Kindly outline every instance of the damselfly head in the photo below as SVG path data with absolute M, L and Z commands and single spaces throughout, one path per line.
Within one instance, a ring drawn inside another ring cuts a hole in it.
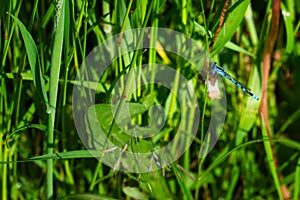
M 211 76 L 215 76 L 215 75 L 217 71 L 217 65 L 216 64 L 218 63 L 214 62 L 211 62 L 209 66 L 211 66 L 209 68 L 209 72 Z

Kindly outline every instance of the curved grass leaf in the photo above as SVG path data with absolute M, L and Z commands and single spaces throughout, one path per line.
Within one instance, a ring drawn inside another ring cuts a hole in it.
M 247 98 L 246 106 L 243 109 L 241 113 L 239 122 L 238 129 L 236 136 L 236 143 L 237 145 L 241 144 L 244 138 L 248 133 L 257 119 L 258 117 L 257 115 L 260 104 L 260 102 L 255 100 L 251 98 Z M 260 75 L 258 71 L 258 67 L 257 66 L 253 66 L 252 71 L 249 77 L 249 82 L 251 82 L 248 86 L 253 89 L 254 93 L 260 96 L 261 92 L 261 84 L 259 84 L 260 80 Z
M 21 127 L 17 129 L 10 133 L 7 139 L 6 140 L 6 141 L 12 137 L 16 134 L 19 134 L 19 132 L 25 131 L 25 130 L 34 128 L 44 132 L 48 129 L 47 128 L 45 125 L 39 124 L 32 124 L 30 125 Z
M 65 5 L 63 0 L 61 4 L 61 7 L 60 12 L 56 12 L 59 13 L 56 20 L 58 21 L 57 25 L 57 29 L 55 33 L 54 43 L 53 46 L 51 62 L 50 75 L 50 83 L 49 96 L 50 102 L 51 108 L 50 106 L 50 110 L 52 113 L 56 106 L 57 96 L 59 78 L 61 63 L 62 51 L 63 41 L 64 29 L 65 9 Z
M 286 45 L 285 52 L 289 54 L 290 53 L 293 51 L 295 42 L 294 41 L 294 33 L 292 17 L 289 11 L 282 2 L 281 4 L 282 14 L 284 22 L 286 29 L 285 27 L 286 33 Z
M 246 12 L 248 6 L 250 2 L 250 0 L 240 0 L 234 4 L 228 12 L 228 15 L 224 24 L 213 46 L 211 54 L 212 57 L 219 52 L 232 37 L 235 32 L 242 21 Z
M 46 109 L 49 110 L 49 104 L 47 94 L 46 92 L 45 81 L 42 74 L 40 62 L 37 47 L 32 37 L 22 22 L 16 17 L 8 13 L 15 21 L 17 24 L 19 28 L 24 41 L 25 46 L 28 59 L 32 74 L 34 86 L 36 87 L 39 96 L 42 98 L 46 105 Z
M 243 53 L 252 57 L 252 58 L 256 58 L 256 56 L 252 53 L 241 47 L 234 43 L 230 41 L 229 41 L 225 44 L 225 48 L 226 46 L 227 48 L 237 52 Z
M 256 143 L 267 142 L 272 142 L 281 144 L 290 148 L 293 149 L 300 151 L 300 143 L 289 139 L 280 138 L 282 139 L 258 139 L 249 141 L 244 143 L 237 146 L 232 149 L 227 149 L 216 159 L 214 161 L 203 173 L 199 178 L 198 176 L 198 180 L 201 180 L 209 172 L 224 161 L 226 158 L 234 152 L 242 148 Z M 49 154 L 47 154 L 39 156 L 32 157 L 26 160 L 12 161 L 0 162 L 0 164 L 28 162 L 39 160 L 41 161 L 51 159 L 66 159 L 87 158 L 93 158 L 102 156 L 102 152 L 98 150 L 74 150 L 70 151 L 64 152 Z

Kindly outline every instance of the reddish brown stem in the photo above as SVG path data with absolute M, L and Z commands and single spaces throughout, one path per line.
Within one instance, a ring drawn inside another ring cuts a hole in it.
M 263 68 L 262 73 L 262 100 L 260 110 L 262 115 L 262 119 L 263 119 L 267 129 L 268 137 L 271 138 L 271 131 L 268 116 L 268 105 L 267 92 L 268 82 L 271 65 L 272 52 L 273 52 L 277 37 L 278 29 L 279 29 L 280 11 L 280 0 L 273 0 L 272 9 L 272 18 L 270 30 L 268 38 L 265 47 L 264 47 L 262 64 Z M 284 200 L 285 199 L 289 199 L 289 193 L 286 186 L 282 184 L 281 188 Z M 274 149 L 274 146 L 272 142 L 271 144 L 272 152 L 276 168 L 278 168 L 278 161 L 276 153 Z M 282 177 L 282 174 L 278 174 L 278 177 L 281 181 Z
M 227 10 L 229 2 L 229 0 L 225 0 L 224 6 L 223 6 L 220 18 L 219 24 L 217 29 L 215 33 L 211 43 L 210 46 L 210 51 L 211 49 L 212 48 L 215 41 L 218 36 L 218 35 L 221 30 L 221 29 L 223 26 L 225 19 L 225 17 Z
M 271 59 L 277 36 L 279 26 L 280 12 L 280 0 L 273 0 L 272 13 L 272 17 L 271 26 L 269 34 L 268 39 L 264 48 L 263 55 L 263 69 L 262 74 L 263 72 L 262 83 L 262 90 L 263 88 L 262 95 L 261 112 L 263 116 L 264 122 L 265 122 L 268 134 L 270 134 L 270 127 L 268 117 L 268 109 L 267 94 L 267 90 L 269 74 L 271 66 Z

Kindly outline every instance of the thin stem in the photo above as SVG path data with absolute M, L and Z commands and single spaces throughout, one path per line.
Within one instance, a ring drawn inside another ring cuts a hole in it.
M 274 49 L 277 37 L 279 31 L 280 9 L 280 5 L 281 1 L 279 0 L 273 0 L 272 9 L 272 18 L 271 25 L 268 38 L 263 52 L 263 59 L 262 63 L 263 67 L 262 74 L 263 75 L 262 80 L 262 101 L 260 110 L 262 115 L 262 120 L 264 121 L 266 128 L 268 137 L 271 138 L 271 130 L 268 115 L 268 100 L 267 96 L 268 82 L 270 72 L 271 64 L 272 53 Z M 276 169 L 278 169 L 278 161 L 276 153 L 274 148 L 274 144 L 270 143 Z M 285 185 L 281 185 L 281 191 L 284 199 L 289 199 L 289 193 Z M 278 178 L 282 180 L 282 175 L 278 173 Z
M 210 46 L 210 50 L 211 50 L 214 44 L 214 43 L 218 36 L 220 31 L 221 31 L 222 28 L 225 20 L 225 16 L 228 8 L 229 0 L 225 0 L 224 6 L 223 6 L 220 19 L 218 27 L 215 33 L 211 43 Z

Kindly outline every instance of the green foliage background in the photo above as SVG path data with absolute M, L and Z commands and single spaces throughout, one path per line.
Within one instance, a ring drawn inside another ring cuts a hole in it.
M 300 110 L 299 105 L 300 93 L 298 87 L 300 83 L 300 34 L 300 5 L 299 1 L 287 0 L 281 2 L 281 17 L 276 44 L 272 59 L 272 66 L 268 83 L 269 118 L 271 126 L 272 138 L 268 138 L 259 111 L 260 102 L 256 102 L 230 83 L 225 81 L 227 100 L 227 117 L 221 137 L 215 147 L 206 158 L 198 159 L 198 154 L 205 131 L 209 123 L 211 101 L 206 94 L 206 84 L 198 79 L 194 68 L 188 63 L 167 52 L 165 56 L 152 49 L 139 53 L 129 60 L 122 56 L 99 81 L 101 88 L 97 94 L 98 112 L 98 120 L 107 120 L 103 106 L 107 106 L 114 80 L 121 79 L 127 69 L 145 63 L 168 63 L 191 81 L 198 96 L 198 102 L 202 109 L 199 132 L 190 148 L 179 160 L 162 170 L 141 174 L 133 174 L 116 171 L 104 165 L 86 151 L 74 127 L 72 111 L 72 89 L 76 75 L 81 64 L 90 51 L 107 38 L 131 28 L 152 27 L 163 27 L 178 31 L 199 42 L 210 54 L 211 58 L 260 97 L 261 91 L 263 49 L 267 41 L 271 20 L 271 1 L 246 0 L 230 1 L 223 26 L 213 45 L 209 48 L 213 37 L 218 27 L 224 0 L 215 1 L 177 0 L 128 0 L 102 1 L 66 0 L 62 2 L 46 1 L 1 0 L 0 11 L 0 54 L 1 58 L 0 77 L 0 159 L 1 199 L 179 199 L 282 199 L 284 195 L 280 186 L 284 186 L 293 200 L 300 199 Z M 180 118 L 179 108 L 169 92 L 159 86 L 151 85 L 139 89 L 130 101 L 150 106 L 158 102 L 168 110 L 167 121 L 164 137 L 156 137 L 150 143 L 141 139 L 135 143 L 123 137 L 121 133 L 114 133 L 114 138 L 122 143 L 131 142 L 143 151 L 149 151 L 170 141 Z M 141 124 L 149 123 L 147 111 L 135 110 L 144 114 L 136 117 L 135 121 Z M 105 128 L 110 129 L 111 123 L 107 123 Z M 155 38 L 154 32 L 150 37 Z M 272 147 L 276 153 L 272 154 Z

